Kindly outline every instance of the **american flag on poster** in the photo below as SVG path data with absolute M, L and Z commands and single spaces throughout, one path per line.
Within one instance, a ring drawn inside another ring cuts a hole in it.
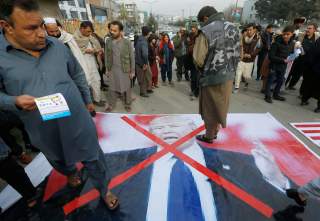
M 291 123 L 292 128 L 293 127 L 301 133 L 307 138 L 315 144 L 320 147 L 320 122 L 308 122 L 306 123 Z

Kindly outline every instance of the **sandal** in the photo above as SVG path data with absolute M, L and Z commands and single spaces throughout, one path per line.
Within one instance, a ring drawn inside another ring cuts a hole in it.
M 212 139 L 207 138 L 205 135 L 198 135 L 197 134 L 196 139 L 202 142 L 208 143 L 211 144 L 213 143 L 213 140 L 217 139 L 217 136 L 216 136 Z
M 109 113 L 112 112 L 113 108 L 109 106 L 109 107 L 105 109 L 105 112 Z
M 295 189 L 287 189 L 286 191 L 286 195 L 290 198 L 294 200 L 295 200 L 296 203 L 301 206 L 304 207 L 307 205 L 307 200 L 302 200 L 297 190 Z
M 109 190 L 104 199 L 104 201 L 109 209 L 109 210 L 113 210 L 112 211 L 117 209 L 119 206 L 119 199 L 110 191 Z
M 77 173 L 67 176 L 68 184 L 70 187 L 75 188 L 79 187 L 82 183 L 81 177 L 80 176 L 78 172 Z
M 23 164 L 27 164 L 26 165 L 30 163 L 31 163 L 32 159 L 31 155 L 26 153 L 27 152 L 23 152 L 19 157 L 19 161 Z
M 129 114 L 132 110 L 132 108 L 130 107 L 125 107 L 125 109 Z

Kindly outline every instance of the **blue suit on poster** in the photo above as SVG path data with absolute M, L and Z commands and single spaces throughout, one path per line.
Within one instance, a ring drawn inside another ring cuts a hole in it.
M 180 221 L 171 214 L 175 209 L 180 212 L 181 217 L 187 220 L 225 221 L 254 220 L 264 221 L 273 219 L 264 216 L 256 210 L 223 188 L 207 178 L 205 184 L 192 171 L 192 167 L 188 166 L 190 171 L 180 164 L 180 171 L 185 169 L 184 176 L 189 176 L 191 172 L 196 185 L 186 187 L 183 183 L 187 183 L 187 181 L 181 182 L 173 182 L 179 185 L 177 189 L 182 189 L 187 188 L 192 189 L 188 197 L 180 197 L 180 208 L 178 204 L 172 204 L 172 181 L 176 175 L 172 174 L 176 167 L 177 159 L 169 154 L 146 168 L 113 190 L 120 197 L 121 205 L 120 210 L 112 214 L 110 220 L 133 221 Z M 266 180 L 256 165 L 255 157 L 239 153 L 212 149 L 200 146 L 193 139 L 183 145 L 178 149 L 184 153 L 242 189 L 273 208 L 275 212 L 284 209 L 293 202 L 285 196 L 284 191 L 271 184 L 271 182 Z M 160 147 L 151 147 L 149 148 L 117 152 L 106 155 L 106 159 L 110 167 L 109 170 L 114 177 L 126 171 L 157 152 Z M 184 128 L 188 121 L 179 119 L 171 119 L 174 117 L 168 117 L 168 119 L 160 120 L 152 123 L 150 131 L 157 136 L 169 144 L 173 143 L 184 135 L 189 133 L 190 131 Z M 306 220 L 314 221 L 317 216 L 316 209 L 309 209 L 302 215 Z M 188 207 L 182 204 L 190 204 L 187 198 L 191 198 L 195 204 Z M 154 191 L 155 187 L 164 190 L 159 192 Z M 186 209 L 183 214 L 183 208 L 190 208 L 193 212 Z M 309 207 L 319 206 L 319 203 L 315 205 L 313 203 Z M 184 218 L 184 213 L 189 214 L 188 218 Z M 174 209 L 168 207 L 168 205 L 174 205 Z M 171 163 L 164 163 L 166 160 Z

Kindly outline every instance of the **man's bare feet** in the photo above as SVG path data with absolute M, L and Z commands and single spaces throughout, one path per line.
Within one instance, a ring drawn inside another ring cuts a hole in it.
M 110 191 L 109 190 L 104 199 L 104 200 L 107 206 L 110 210 L 114 210 L 118 208 L 119 206 L 119 201 L 117 197 Z
M 78 173 L 70 175 L 67 177 L 68 181 L 68 185 L 73 188 L 75 188 L 81 185 L 82 183 L 81 179 Z

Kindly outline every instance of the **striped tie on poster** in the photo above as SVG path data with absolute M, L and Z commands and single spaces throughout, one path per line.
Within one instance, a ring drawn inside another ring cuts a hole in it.
M 319 148 L 320 146 L 320 122 L 309 122 L 305 123 L 291 123 L 291 126 L 295 128 L 297 130 L 312 142 L 318 146 Z

